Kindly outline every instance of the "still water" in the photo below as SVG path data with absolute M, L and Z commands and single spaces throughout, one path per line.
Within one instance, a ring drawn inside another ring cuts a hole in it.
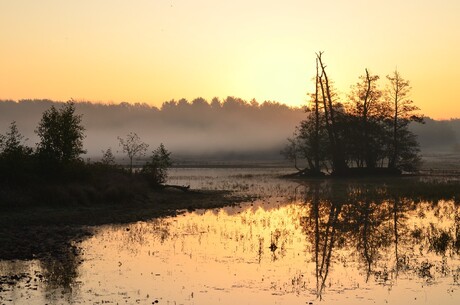
M 199 189 L 225 189 L 260 197 L 237 206 L 204 211 L 185 212 L 179 216 L 123 225 L 113 225 L 92 228 L 95 234 L 79 243 L 80 253 L 71 260 L 50 262 L 32 261 L 0 261 L 0 275 L 21 274 L 21 278 L 13 287 L 5 286 L 0 290 L 0 304 L 269 304 L 460 304 L 460 207 L 454 198 L 413 194 L 411 198 L 399 188 L 393 189 L 386 186 L 384 181 L 374 182 L 362 181 L 311 181 L 302 183 L 275 178 L 287 170 L 279 169 L 173 169 L 168 183 L 187 185 Z

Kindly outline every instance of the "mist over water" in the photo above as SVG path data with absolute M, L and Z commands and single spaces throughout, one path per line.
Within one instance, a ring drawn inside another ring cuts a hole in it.
M 160 109 L 146 104 L 103 104 L 84 102 L 76 102 L 76 112 L 83 115 L 83 124 L 86 128 L 84 144 L 87 154 L 83 157 L 97 160 L 102 155 L 101 151 L 110 148 L 120 157 L 117 136 L 123 137 L 130 132 L 136 132 L 149 146 L 150 151 L 162 143 L 171 151 L 176 158 L 209 159 L 217 158 L 238 160 L 269 159 L 283 159 L 279 153 L 286 143 L 286 139 L 291 136 L 299 122 L 307 117 L 302 108 L 293 108 L 274 102 L 266 102 L 259 104 L 255 101 L 248 102 L 234 97 L 228 97 L 222 101 L 215 99 L 209 102 L 199 97 L 191 102 L 184 100 L 165 102 Z M 0 101 L 0 132 L 4 134 L 12 120 L 16 122 L 20 131 L 28 140 L 27 145 L 34 147 L 38 139 L 34 131 L 40 120 L 43 112 L 53 105 L 59 107 L 59 103 L 47 100 L 24 100 L 19 102 L 9 101 Z M 417 134 L 423 153 L 444 152 L 454 153 L 460 151 L 460 120 L 438 121 L 427 119 L 425 124 L 412 124 L 411 129 Z

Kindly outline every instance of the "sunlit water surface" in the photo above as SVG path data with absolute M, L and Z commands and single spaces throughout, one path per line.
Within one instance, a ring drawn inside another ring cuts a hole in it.
M 460 210 L 453 200 L 415 203 L 399 198 L 373 200 L 369 197 L 358 195 L 349 196 L 345 199 L 324 193 L 332 187 L 328 182 L 314 183 L 305 185 L 275 178 L 286 170 L 278 169 L 176 169 L 171 172 L 170 182 L 202 189 L 226 189 L 244 193 L 261 195 L 259 199 L 233 207 L 188 213 L 179 216 L 123 225 L 113 225 L 94 228 L 94 235 L 80 243 L 81 253 L 78 260 L 45 264 L 39 261 L 16 262 L 0 261 L 0 274 L 37 274 L 44 276 L 38 280 L 26 277 L 12 287 L 4 286 L 0 292 L 0 303 L 30 304 L 244 304 L 460 304 Z M 354 192 L 362 194 L 363 190 L 353 187 Z

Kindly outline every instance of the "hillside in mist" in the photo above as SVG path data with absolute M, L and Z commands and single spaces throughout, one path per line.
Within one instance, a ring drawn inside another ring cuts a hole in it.
M 76 102 L 77 113 L 82 114 L 86 133 L 84 145 L 88 152 L 85 157 L 96 159 L 101 156 L 101 151 L 110 147 L 115 152 L 119 150 L 117 136 L 123 137 L 130 132 L 136 132 L 152 149 L 163 143 L 178 158 L 254 159 L 282 159 L 279 152 L 286 143 L 286 138 L 292 135 L 296 125 L 307 116 L 302 109 L 289 107 L 275 102 L 266 102 L 259 104 L 255 101 L 248 102 L 237 98 L 229 97 L 221 101 L 214 99 L 209 102 L 200 98 L 190 102 L 183 100 L 166 102 L 159 108 L 143 104 L 104 104 L 84 102 Z M 55 104 L 58 108 L 60 103 L 47 100 L 23 100 L 18 102 L 12 101 L 0 101 L 0 133 L 4 134 L 12 121 L 16 121 L 20 131 L 28 139 L 27 144 L 34 147 L 38 140 L 34 132 L 43 112 Z M 459 152 L 460 132 L 460 119 L 442 121 L 438 121 L 427 118 L 425 124 L 412 124 L 411 129 L 417 134 L 423 153 Z

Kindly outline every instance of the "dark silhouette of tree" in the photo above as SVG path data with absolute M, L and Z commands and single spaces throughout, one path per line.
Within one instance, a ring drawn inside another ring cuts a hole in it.
M 332 169 L 334 174 L 341 175 L 345 173 L 348 167 L 345 161 L 345 158 L 343 150 L 342 141 L 339 130 L 339 116 L 343 106 L 335 100 L 336 96 L 333 89 L 326 72 L 326 66 L 323 62 L 322 57 L 323 52 L 316 53 L 321 72 L 317 78 L 317 83 L 319 83 L 325 119 L 325 124 L 331 148 L 332 160 Z
M 158 185 L 166 182 L 167 176 L 167 172 L 168 168 L 172 166 L 171 154 L 164 146 L 161 142 L 160 146 L 153 151 L 149 161 L 142 167 L 141 173 L 147 178 L 150 183 L 154 185 Z
M 72 100 L 62 105 L 61 109 L 57 109 L 54 105 L 43 113 L 42 118 L 36 130 L 36 132 L 41 141 L 37 144 L 37 152 L 40 157 L 45 160 L 52 163 L 61 164 L 78 160 L 80 155 L 85 152 L 83 145 L 84 133 L 85 129 L 82 123 L 82 115 L 75 114 L 75 105 Z
M 367 68 L 364 75 L 360 77 L 360 81 L 353 87 L 349 96 L 350 102 L 348 112 L 350 115 L 353 127 L 352 131 L 355 135 L 351 142 L 356 145 L 353 150 L 357 168 L 358 167 L 376 168 L 378 159 L 382 157 L 383 152 L 385 148 L 383 143 L 385 135 L 384 120 L 388 113 L 388 107 L 381 98 L 383 93 L 378 87 L 377 82 L 379 79 L 379 75 L 371 75 Z
M 311 101 L 307 108 L 307 118 L 296 127 L 294 138 L 288 139 L 288 144 L 282 152 L 290 160 L 294 162 L 300 174 L 317 175 L 330 166 L 332 175 L 389 174 L 399 174 L 402 170 L 413 171 L 417 169 L 420 164 L 418 143 L 414 133 L 409 130 L 409 122 L 422 122 L 422 117 L 413 114 L 418 108 L 412 105 L 412 101 L 407 99 L 408 89 L 408 82 L 402 79 L 396 71 L 394 77 L 388 77 L 390 85 L 385 98 L 378 85 L 379 75 L 372 75 L 366 68 L 365 73 L 357 84 L 353 86 L 346 103 L 339 102 L 326 73 L 326 67 L 322 60 L 322 51 L 317 56 L 316 61 L 317 65 L 315 93 L 311 95 Z M 297 167 L 301 158 L 308 164 L 306 169 L 301 170 Z M 394 101 L 390 104 L 388 96 L 392 96 Z
M 313 107 L 314 111 L 314 121 L 313 144 L 312 142 L 313 157 L 314 161 L 312 162 L 314 166 L 314 171 L 319 172 L 321 171 L 320 166 L 320 137 L 322 122 L 320 114 L 319 91 L 319 81 L 320 83 L 319 73 L 318 58 L 316 58 L 316 71 L 315 84 L 314 103 Z
M 133 132 L 131 132 L 127 135 L 126 135 L 125 139 L 118 137 L 120 147 L 122 148 L 123 153 L 126 153 L 129 159 L 130 163 L 130 173 L 133 173 L 133 160 L 134 158 L 144 156 L 147 149 L 149 145 L 143 142 L 137 134 Z
M 285 157 L 288 160 L 294 163 L 294 167 L 301 173 L 306 175 L 313 176 L 324 175 L 321 171 L 322 168 L 328 168 L 327 161 L 331 159 L 327 134 L 324 124 L 324 117 L 321 112 L 317 115 L 316 111 L 309 108 L 307 108 L 307 119 L 300 122 L 300 123 L 296 128 L 292 137 L 288 138 L 288 142 L 281 152 Z M 306 160 L 306 168 L 301 169 L 301 160 Z
M 396 168 L 411 169 L 410 163 L 419 161 L 418 154 L 419 148 L 414 134 L 409 131 L 408 126 L 411 121 L 422 123 L 423 117 L 414 113 L 420 109 L 415 106 L 409 96 L 411 88 L 409 81 L 404 79 L 396 69 L 392 75 L 388 75 L 387 78 L 390 82 L 386 92 L 388 100 L 392 105 L 391 109 L 392 113 L 390 125 L 391 125 L 391 136 L 392 140 L 389 146 L 389 157 L 388 168 Z

